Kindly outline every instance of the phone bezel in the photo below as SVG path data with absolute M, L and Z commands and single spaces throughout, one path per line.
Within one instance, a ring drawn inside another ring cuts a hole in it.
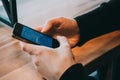
M 59 42 L 55 39 L 50 36 L 37 31 L 31 28 L 26 26 L 19 23 L 16 23 L 14 26 L 13 35 L 11 35 L 15 38 L 25 42 L 34 44 L 38 45 L 40 45 L 36 43 L 25 38 L 21 36 L 21 34 L 24 26 L 25 27 L 26 27 L 34 31 L 36 31 L 36 32 L 48 37 L 52 39 L 52 47 L 55 48 L 59 46 Z

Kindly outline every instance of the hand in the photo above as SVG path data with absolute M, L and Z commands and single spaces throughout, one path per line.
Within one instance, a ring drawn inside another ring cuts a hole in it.
M 38 28 L 35 30 L 39 29 L 37 30 L 40 31 L 49 35 L 55 38 L 57 38 L 55 37 L 59 35 L 63 36 L 67 37 L 67 38 L 69 42 L 71 47 L 73 47 L 78 43 L 80 35 L 79 34 L 79 28 L 76 21 L 74 19 L 70 19 L 62 17 L 57 18 L 53 19 L 52 19 L 48 21 L 44 27 L 43 26 L 42 30 Z
M 57 36 L 57 40 L 60 42 L 60 46 L 57 48 L 55 48 L 55 49 L 42 46 L 39 46 L 30 44 L 24 43 L 23 48 L 23 50 L 27 52 L 32 56 L 32 60 L 36 66 L 37 69 L 40 74 L 45 78 L 49 80 L 59 80 L 59 79 L 61 76 L 65 71 L 67 69 L 71 66 L 75 64 L 75 63 L 72 53 L 70 46 L 66 38 L 64 37 L 59 36 L 58 38 Z

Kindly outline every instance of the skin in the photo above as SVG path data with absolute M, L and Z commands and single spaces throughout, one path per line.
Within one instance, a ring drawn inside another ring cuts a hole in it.
M 39 31 L 49 35 L 55 38 L 57 37 L 55 36 L 62 35 L 60 36 L 65 36 L 68 40 L 70 44 L 71 47 L 74 47 L 78 42 L 80 38 L 79 29 L 79 28 L 76 21 L 73 19 L 66 18 L 62 17 L 58 17 L 58 18 L 51 19 L 46 22 L 45 26 L 39 27 L 34 28 Z
M 73 19 L 66 18 L 62 17 L 57 18 L 51 19 L 47 21 L 45 26 L 37 27 L 34 29 L 36 30 L 43 33 L 47 34 L 55 38 L 60 42 L 60 46 L 57 48 L 49 48 L 44 46 L 40 46 L 26 43 L 23 44 L 22 49 L 31 55 L 33 63 L 34 63 L 36 68 L 41 75 L 46 79 L 51 80 L 59 80 L 59 79 L 61 76 L 66 70 L 67 69 L 71 66 L 77 63 L 75 61 L 73 57 L 73 55 L 71 49 L 71 47 L 74 47 L 77 43 L 78 42 L 80 37 L 79 32 L 79 28 L 76 21 Z
M 57 36 L 57 40 L 60 42 L 60 46 L 58 48 L 52 49 L 54 48 L 50 48 L 43 46 L 39 46 L 31 44 L 25 43 L 23 45 L 22 49 L 30 54 L 32 58 L 33 63 L 35 64 L 36 68 L 41 75 L 46 79 L 51 80 L 59 80 L 59 79 L 61 76 L 66 70 L 67 69 L 71 66 L 75 64 L 76 64 L 76 63 L 73 57 L 70 45 L 68 41 L 65 37 L 61 36 Z

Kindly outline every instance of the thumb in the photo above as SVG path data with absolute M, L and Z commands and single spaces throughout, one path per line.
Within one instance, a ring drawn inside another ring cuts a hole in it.
M 69 58 L 69 57 L 73 58 L 73 56 L 71 48 L 69 43 L 66 37 L 62 36 L 57 36 L 57 40 L 59 41 L 60 45 L 59 49 L 58 47 L 57 49 L 61 52 L 63 52 L 59 54 L 63 57 L 62 58 L 64 57 Z
M 57 39 L 60 43 L 60 47 L 68 47 L 69 49 L 70 45 L 66 37 L 62 36 L 57 36 Z

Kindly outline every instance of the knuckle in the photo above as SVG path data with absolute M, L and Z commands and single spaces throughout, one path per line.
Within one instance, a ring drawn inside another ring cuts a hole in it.
M 36 66 L 39 66 L 39 61 L 37 60 L 35 60 L 34 63 Z
M 37 49 L 36 49 L 34 53 L 38 55 L 39 55 L 43 52 L 41 50 Z
M 43 51 L 47 51 L 46 50 L 45 48 L 41 46 L 42 47 L 36 48 L 37 49 L 33 51 L 36 51 L 34 53 L 40 56 L 41 55 L 45 52 Z
M 39 65 L 39 59 L 35 56 L 36 57 L 32 58 L 32 62 L 37 66 Z
M 24 47 L 21 48 L 23 49 L 21 50 L 26 51 L 26 48 Z
M 21 47 L 23 51 L 26 51 L 26 47 L 24 46 Z
M 31 55 L 33 54 L 33 51 L 32 50 L 28 50 L 27 47 L 23 46 L 22 49 L 24 51 Z

